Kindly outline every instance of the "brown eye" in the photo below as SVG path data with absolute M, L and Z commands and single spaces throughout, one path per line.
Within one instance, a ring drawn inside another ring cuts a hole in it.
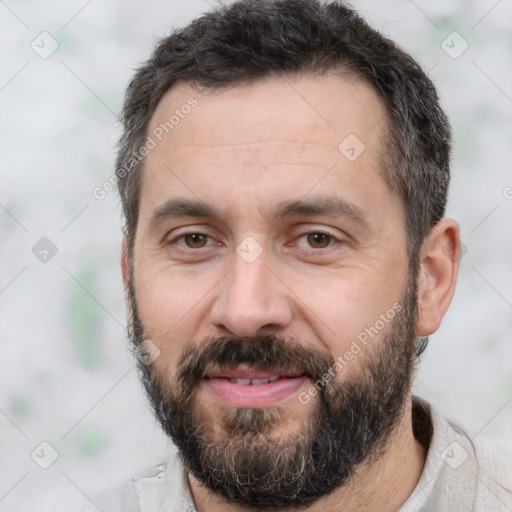
M 319 233 L 311 233 L 307 235 L 307 240 L 309 245 L 314 248 L 324 248 L 329 246 L 332 238 L 330 235 L 323 233 L 317 232 Z
M 205 246 L 208 238 L 208 236 L 197 233 L 191 233 L 193 234 L 188 234 L 183 236 L 183 238 L 188 248 L 201 248 Z

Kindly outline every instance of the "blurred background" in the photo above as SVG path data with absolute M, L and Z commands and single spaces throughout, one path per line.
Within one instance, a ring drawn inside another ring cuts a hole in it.
M 120 205 L 115 189 L 98 200 L 92 192 L 112 176 L 119 129 L 116 117 L 121 108 L 125 88 L 135 67 L 148 57 L 157 40 L 214 5 L 214 0 L 162 1 L 80 0 L 52 1 L 0 0 L 0 35 L 2 58 L 0 65 L 0 236 L 0 511 L 36 510 L 48 491 L 57 487 L 72 496 L 90 496 L 143 474 L 166 459 L 171 447 L 157 426 L 143 396 L 126 338 L 124 297 L 119 264 L 121 237 Z M 459 220 L 464 251 L 455 298 L 440 330 L 433 336 L 419 366 L 415 392 L 430 401 L 446 416 L 463 426 L 473 438 L 486 437 L 509 440 L 512 424 L 512 56 L 511 0 L 394 1 L 360 0 L 352 4 L 363 16 L 414 56 L 433 79 L 453 126 L 454 148 L 448 215 Z M 37 506 L 23 508 L 29 501 Z

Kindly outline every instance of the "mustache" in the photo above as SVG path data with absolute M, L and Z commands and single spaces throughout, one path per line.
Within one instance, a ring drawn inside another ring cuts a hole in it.
M 308 346 L 294 337 L 282 337 L 273 335 L 247 338 L 228 336 L 208 340 L 192 346 L 186 350 L 177 367 L 177 376 L 182 385 L 190 389 L 194 387 L 212 371 L 232 369 L 240 365 L 245 365 L 259 370 L 296 372 L 306 376 L 315 381 L 320 380 L 334 363 L 332 358 L 318 350 Z

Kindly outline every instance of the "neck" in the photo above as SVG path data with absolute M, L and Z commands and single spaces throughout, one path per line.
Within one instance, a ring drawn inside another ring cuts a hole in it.
M 412 401 L 409 397 L 400 422 L 388 443 L 387 449 L 378 460 L 365 463 L 358 467 L 349 481 L 341 487 L 307 507 L 308 512 L 349 512 L 353 511 L 376 512 L 392 512 L 398 510 L 412 493 L 420 477 L 426 457 L 426 449 L 414 438 L 412 424 Z M 222 498 L 214 494 L 198 482 L 193 476 L 189 474 L 188 478 L 192 496 L 198 512 L 242 512 L 249 510 L 241 506 L 229 504 Z M 307 508 L 294 509 L 298 512 Z

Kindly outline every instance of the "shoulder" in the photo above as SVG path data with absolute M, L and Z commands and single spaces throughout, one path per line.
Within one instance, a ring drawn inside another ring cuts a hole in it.
M 438 429 L 445 432 L 445 436 L 441 435 L 444 444 L 438 444 L 443 465 L 442 473 L 444 482 L 443 486 L 445 493 L 459 500 L 467 500 L 475 512 L 508 511 L 512 509 L 512 444 L 480 436 L 471 436 L 461 427 L 448 419 L 440 418 L 438 414 L 435 421 Z
M 512 443 L 493 440 L 488 438 L 478 438 L 473 441 L 477 466 L 477 470 L 479 491 L 477 494 L 477 499 L 481 496 L 486 498 L 497 504 L 501 503 L 504 510 L 512 508 Z
M 415 437 L 427 447 L 427 456 L 422 474 L 414 491 L 400 511 L 405 512 L 420 511 L 429 512 L 456 512 L 470 510 L 477 512 L 499 512 L 512 510 L 512 445 L 477 436 L 471 436 L 455 423 L 443 417 L 433 406 L 415 396 L 413 408 L 413 418 Z
M 96 502 L 100 508 L 106 512 L 156 512 L 160 511 L 171 512 L 195 511 L 192 505 L 185 473 L 177 453 L 173 451 L 166 462 L 153 468 L 143 476 L 135 477 L 126 483 L 98 496 Z

